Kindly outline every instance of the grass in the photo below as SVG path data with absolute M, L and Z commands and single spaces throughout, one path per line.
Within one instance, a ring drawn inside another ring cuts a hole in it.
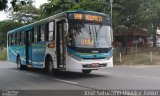
M 160 53 L 158 52 L 153 52 L 152 55 L 152 63 L 151 60 L 151 56 L 149 52 L 143 52 L 145 53 L 141 53 L 137 54 L 137 57 L 135 54 L 123 55 L 122 56 L 122 62 L 120 62 L 120 57 L 118 55 L 114 56 L 114 64 L 117 65 L 159 65 L 160 60 L 159 56 L 160 58 Z
M 4 49 L 0 51 L 0 60 L 5 61 L 3 60 L 7 60 L 7 51 L 8 50 Z

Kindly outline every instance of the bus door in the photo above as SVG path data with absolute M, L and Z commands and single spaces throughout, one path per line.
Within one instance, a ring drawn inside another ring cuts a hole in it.
M 27 65 L 31 65 L 32 64 L 31 60 L 32 62 L 31 57 L 32 59 L 32 52 L 31 48 L 32 50 L 31 45 L 32 42 L 31 37 L 31 30 L 27 30 L 29 31 L 26 31 L 26 63 Z M 27 66 L 30 67 L 32 66 Z
M 65 25 L 66 21 L 64 20 L 60 20 L 62 21 L 58 21 L 56 22 L 57 28 L 56 27 L 57 31 L 56 34 L 57 32 L 56 36 L 57 34 L 56 39 L 56 43 L 57 47 L 56 45 L 57 55 L 57 68 L 65 68 L 65 64 L 66 62 L 65 58 L 66 54 L 65 56 L 66 52 L 65 49 L 66 51 L 65 37 L 65 35 L 66 33 L 64 29 L 65 29 Z

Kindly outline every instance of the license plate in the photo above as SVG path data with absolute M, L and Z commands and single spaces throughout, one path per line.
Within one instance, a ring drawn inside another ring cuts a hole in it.
M 98 67 L 99 65 L 99 63 L 92 63 L 92 67 Z

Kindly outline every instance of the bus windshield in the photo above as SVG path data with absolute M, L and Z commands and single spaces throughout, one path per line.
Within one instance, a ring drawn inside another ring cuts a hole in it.
M 69 46 L 81 48 L 110 48 L 111 46 L 111 31 L 110 31 L 111 29 L 109 25 L 104 25 L 100 23 L 90 23 L 74 22 L 70 22 L 69 24 L 69 28 L 67 43 Z

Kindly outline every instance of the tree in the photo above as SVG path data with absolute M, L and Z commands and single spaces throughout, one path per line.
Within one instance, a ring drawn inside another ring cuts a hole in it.
M 13 11 L 19 11 L 21 7 L 21 6 L 32 5 L 33 4 L 33 0 L 13 0 L 10 2 L 12 6 L 12 8 L 11 8 Z M 20 6 L 20 5 L 22 5 Z
M 75 3 L 79 1 L 76 0 L 48 0 L 49 2 L 42 5 L 40 8 L 44 13 L 44 17 L 46 17 L 62 12 L 70 9 L 75 5 L 73 4 L 77 4 Z
M 7 8 L 7 5 L 8 1 L 6 0 L 0 0 L 0 11 L 1 11 Z
M 108 11 L 104 10 L 108 8 L 109 4 L 110 3 L 95 0 L 83 0 L 77 4 L 74 6 L 73 6 L 72 10 L 86 10 L 91 11 L 104 12 L 108 13 Z M 107 3 L 107 7 L 106 5 Z
M 26 5 L 24 6 L 20 5 L 18 6 L 20 9 L 16 11 L 12 10 L 10 13 L 10 17 L 12 20 L 24 23 L 28 23 L 39 20 L 40 19 L 41 11 L 33 6 L 31 5 Z
M 106 3 L 102 2 L 103 1 L 91 0 L 49 0 L 49 3 L 43 4 L 40 9 L 42 9 L 42 10 L 45 14 L 46 16 L 44 17 L 46 17 L 62 12 L 69 10 L 87 10 L 101 12 L 108 12 L 104 10 L 107 10 L 109 4 L 107 2 L 107 9 L 106 7 Z
M 11 5 L 12 3 L 12 7 L 8 10 L 9 14 L 10 17 L 8 17 L 12 20 L 24 23 L 31 23 L 31 22 L 39 20 L 41 17 L 41 13 L 42 13 L 40 9 L 37 9 L 34 5 L 33 0 L 12 0 Z
M 11 3 L 13 9 L 16 10 L 18 9 L 17 4 L 25 5 L 30 4 L 34 3 L 33 2 L 33 0 L 13 0 L 9 3 Z M 7 4 L 9 0 L 0 0 L 0 11 L 4 10 L 8 7 Z
M 14 29 L 19 27 L 23 25 L 24 24 L 20 23 L 10 20 L 6 21 L 4 21 L 0 23 L 0 46 L 5 45 L 6 47 L 7 36 L 7 32 Z
M 151 31 L 151 33 L 153 36 L 153 44 L 155 48 L 156 46 L 156 34 L 157 28 L 160 24 L 160 2 L 159 0 L 144 0 L 144 2 L 142 6 L 140 6 L 139 11 L 138 13 L 140 17 L 139 17 L 142 22 L 141 25 L 147 29 Z
M 123 34 L 123 38 L 122 42 L 121 42 L 123 46 L 125 49 L 125 54 L 129 53 L 128 52 L 128 50 L 127 41 L 128 35 L 125 34 L 127 34 L 127 30 L 132 27 L 137 27 L 139 26 L 139 22 L 137 13 L 139 8 L 143 2 L 142 1 L 144 0 L 114 0 L 113 5 L 113 26 L 114 32 L 121 32 L 119 33 Z

